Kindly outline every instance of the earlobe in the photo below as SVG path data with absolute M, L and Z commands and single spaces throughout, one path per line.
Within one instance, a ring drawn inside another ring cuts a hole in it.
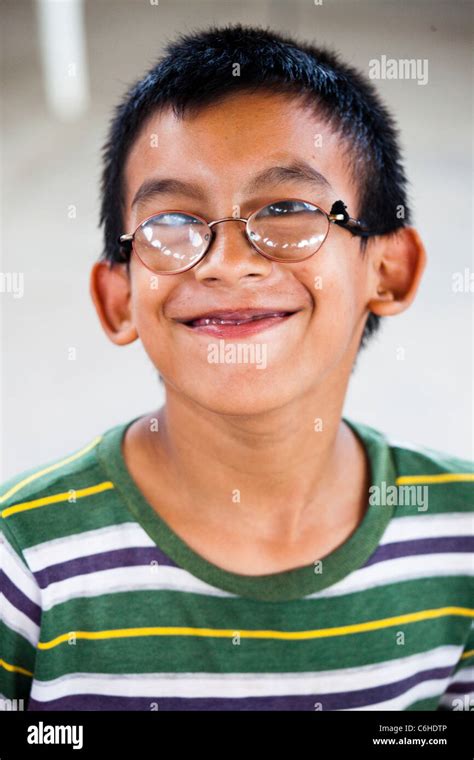
M 118 264 L 111 265 L 107 262 L 100 261 L 93 265 L 90 277 L 90 293 L 103 329 L 111 341 L 117 345 L 125 345 L 137 340 L 138 334 L 132 320 L 131 304 L 130 280 L 124 265 Z
M 426 263 L 426 251 L 418 233 L 413 227 L 405 227 L 392 234 L 380 237 L 375 246 L 373 259 L 375 271 L 374 286 L 375 293 L 368 304 L 368 310 L 379 316 L 388 316 L 400 313 L 406 309 L 415 298 Z

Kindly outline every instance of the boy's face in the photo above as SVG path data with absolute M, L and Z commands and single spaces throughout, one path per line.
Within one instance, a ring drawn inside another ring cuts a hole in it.
M 252 414 L 276 408 L 319 389 L 344 392 L 359 345 L 367 313 L 377 291 L 377 273 L 370 243 L 364 256 L 360 253 L 360 240 L 333 224 L 320 251 L 306 261 L 290 264 L 271 262 L 256 252 L 244 236 L 244 224 L 232 221 L 215 226 L 216 237 L 204 260 L 186 273 L 156 277 L 132 255 L 129 282 L 124 269 L 120 271 L 120 285 L 114 285 L 123 323 L 115 319 L 113 341 L 126 344 L 137 335 L 166 385 L 205 408 L 224 414 Z M 308 200 L 329 211 L 334 200 L 343 199 L 351 216 L 358 215 L 358 190 L 351 177 L 344 143 L 313 112 L 286 95 L 237 94 L 180 121 L 169 111 L 150 117 L 129 154 L 125 168 L 125 208 L 123 232 L 132 232 L 142 220 L 162 210 L 179 209 L 212 220 L 235 215 L 246 217 L 265 204 L 287 198 Z M 252 308 L 296 312 L 259 332 L 225 339 L 225 344 L 255 344 L 253 359 L 238 362 L 238 354 L 227 353 L 227 361 L 210 359 L 210 345 L 219 346 L 219 336 L 194 330 L 178 320 L 216 310 L 226 311 Z M 325 177 L 330 188 L 300 176 L 270 181 L 251 191 L 247 189 L 253 177 L 271 167 L 285 167 L 306 163 Z M 171 178 L 200 187 L 198 196 L 174 191 L 155 195 L 132 207 L 133 200 L 142 183 L 153 178 Z

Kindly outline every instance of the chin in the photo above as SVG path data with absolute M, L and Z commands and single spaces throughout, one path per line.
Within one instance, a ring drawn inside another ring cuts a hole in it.
M 194 377 L 191 385 L 188 378 L 182 382 L 174 378 L 172 383 L 173 389 L 187 398 L 187 399 L 213 413 L 230 416 L 258 415 L 271 412 L 295 400 L 305 392 L 300 379 L 293 377 L 293 382 L 289 382 L 289 372 L 279 372 L 246 368 L 245 372 L 227 372 L 225 378 L 216 376 L 213 372 L 211 378 L 208 373 L 197 381 Z

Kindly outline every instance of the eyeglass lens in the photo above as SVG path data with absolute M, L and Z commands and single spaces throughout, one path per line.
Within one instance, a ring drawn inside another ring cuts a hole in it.
M 296 261 L 304 259 L 318 250 L 327 236 L 329 224 L 326 214 L 315 205 L 302 201 L 286 200 L 267 205 L 252 215 L 247 223 L 247 233 L 255 246 L 260 252 L 279 261 Z M 183 212 L 165 212 L 154 216 L 144 222 L 137 230 L 134 237 L 134 245 L 135 251 L 144 264 L 155 272 L 171 272 L 189 267 L 200 259 L 208 248 L 212 234 L 210 228 L 203 220 Z

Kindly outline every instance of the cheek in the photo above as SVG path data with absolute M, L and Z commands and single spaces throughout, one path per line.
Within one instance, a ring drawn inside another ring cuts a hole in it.
M 159 277 L 143 267 L 131 264 L 131 271 L 132 295 L 131 299 L 132 309 L 132 317 L 140 339 L 147 354 L 156 366 L 161 365 L 169 353 L 166 325 L 166 321 L 163 315 L 163 307 L 173 286 L 166 277 Z
M 318 258 L 305 263 L 300 276 L 306 287 L 312 293 L 316 305 L 314 313 L 313 326 L 318 333 L 322 331 L 327 334 L 330 326 L 330 334 L 342 336 L 346 333 L 350 334 L 363 309 L 364 299 L 365 265 L 356 245 L 347 245 L 328 250 Z
M 311 367 L 315 375 L 325 373 L 346 360 L 350 361 L 359 344 L 359 335 L 363 327 L 365 311 L 365 264 L 357 246 L 350 243 L 343 246 L 329 249 L 316 260 L 305 262 L 299 276 L 306 287 L 313 295 L 315 307 L 307 327 L 307 335 L 302 353 L 302 364 Z

